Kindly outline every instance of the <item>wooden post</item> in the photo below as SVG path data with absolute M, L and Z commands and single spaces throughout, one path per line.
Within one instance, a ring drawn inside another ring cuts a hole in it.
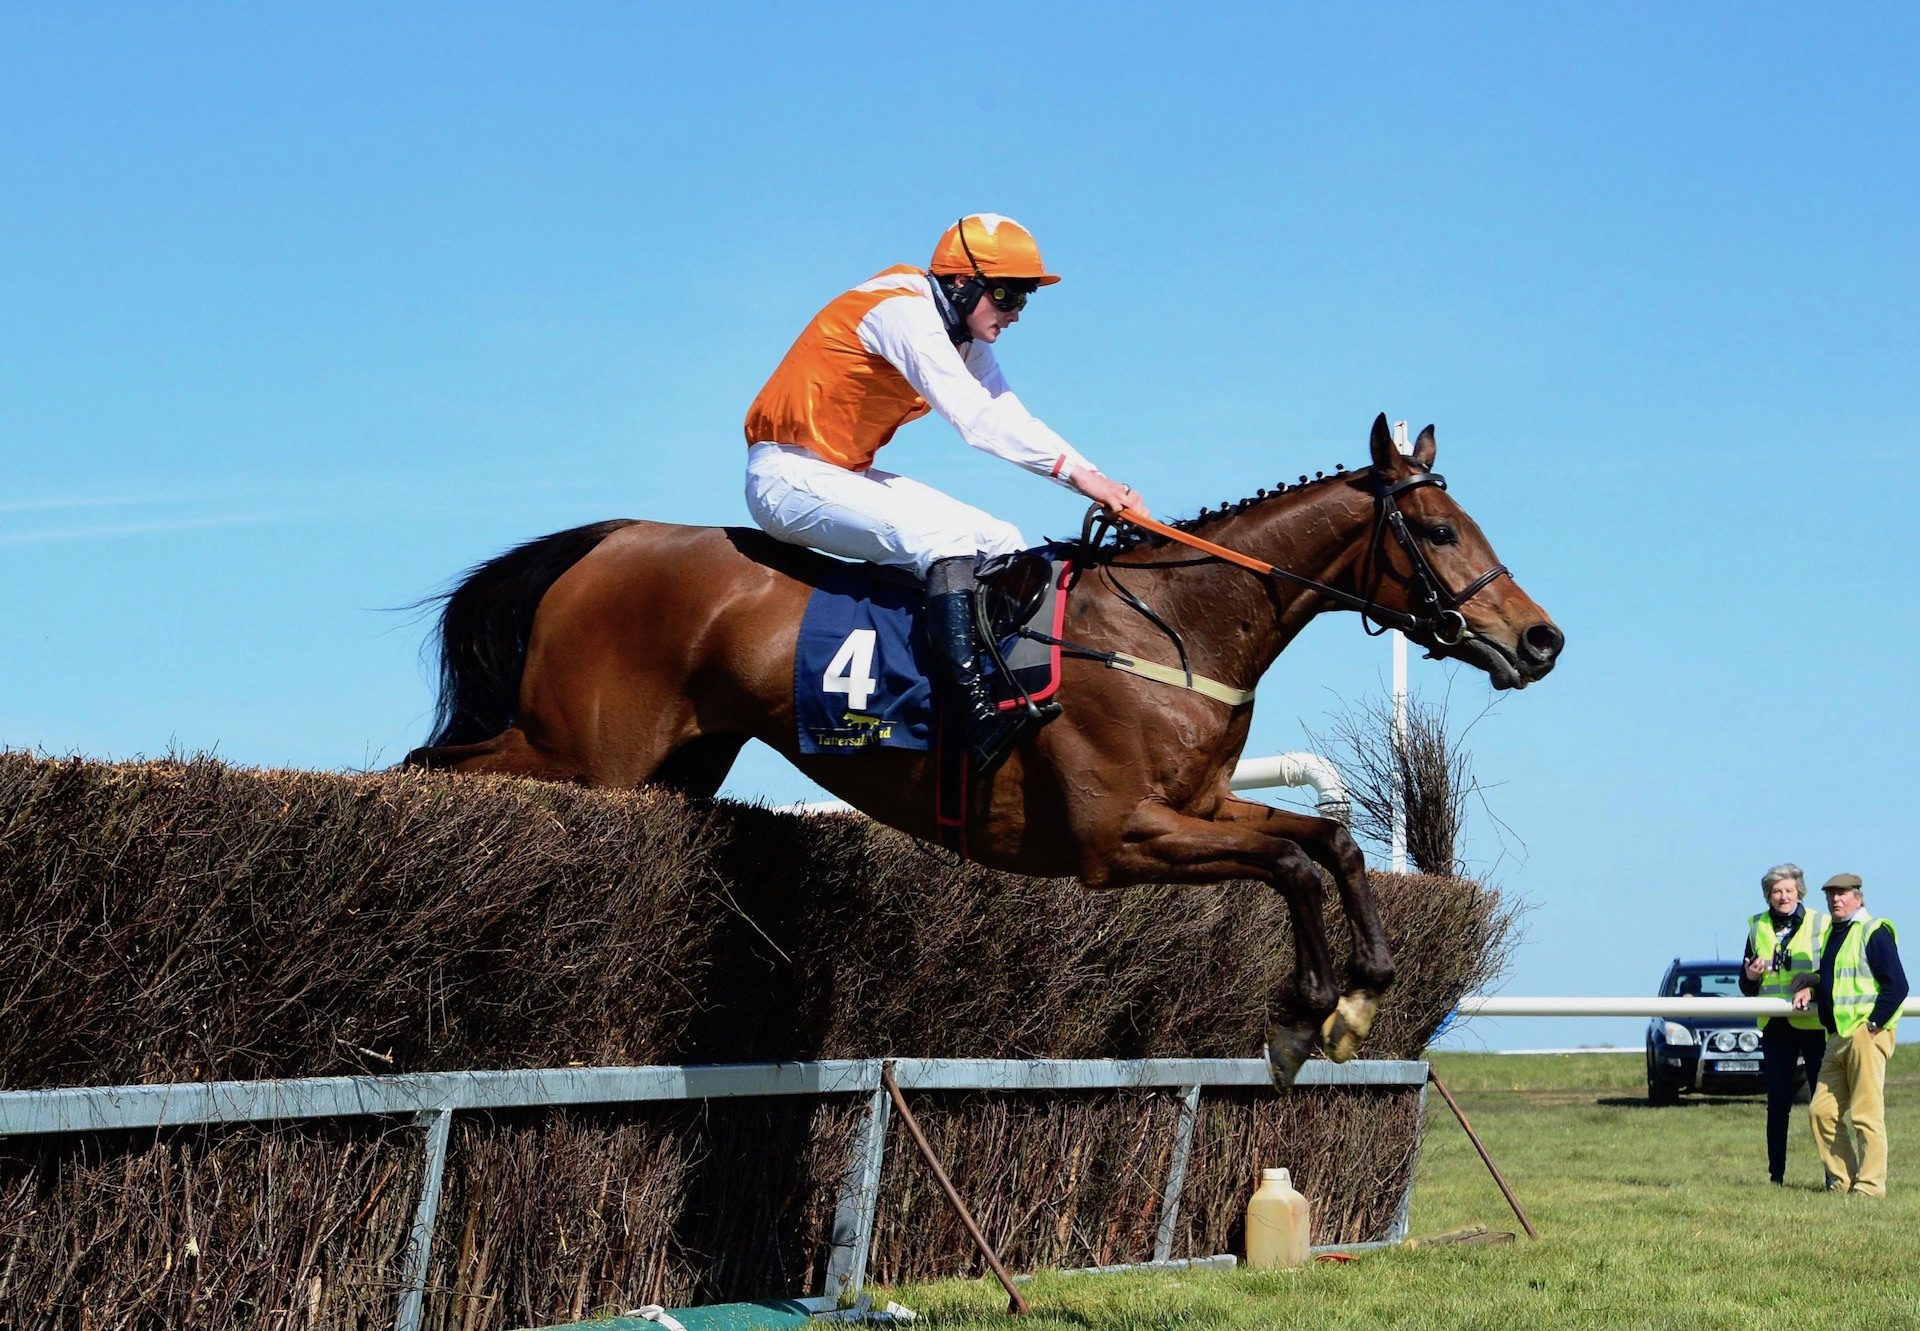
M 1442 1096 L 1460 1123 L 1529 1237 L 1537 1240 L 1538 1235 L 1514 1194 L 1470 1124 L 1467 1118 L 1434 1070 L 1429 1067 L 1429 1079 Z
M 951 1182 L 906 1103 L 894 1077 L 892 1060 L 882 1064 L 882 1082 L 894 1105 L 951 1206 L 957 1214 L 1009 1296 L 1011 1315 L 1025 1315 L 1030 1311 L 1027 1303 Z

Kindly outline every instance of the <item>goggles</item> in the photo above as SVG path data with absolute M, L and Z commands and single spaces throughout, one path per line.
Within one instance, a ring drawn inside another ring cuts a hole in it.
M 985 297 L 1001 312 L 1016 313 L 1025 307 L 1031 294 L 1037 287 L 1037 283 L 1003 281 L 995 282 L 990 280 L 984 291 Z

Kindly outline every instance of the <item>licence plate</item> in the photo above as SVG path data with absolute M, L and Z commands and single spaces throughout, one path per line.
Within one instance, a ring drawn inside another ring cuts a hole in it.
M 1755 1060 L 1727 1060 L 1719 1062 L 1714 1069 L 1723 1073 L 1756 1072 L 1760 1070 L 1760 1063 Z

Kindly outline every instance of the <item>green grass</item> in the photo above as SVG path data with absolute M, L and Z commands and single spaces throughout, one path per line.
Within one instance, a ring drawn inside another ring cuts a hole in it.
M 1092 1277 L 1041 1275 L 1024 1286 L 1034 1312 L 1026 1327 L 1079 1329 L 1429 1326 L 1450 1328 L 1653 1327 L 1738 1331 L 1856 1319 L 1863 1327 L 1920 1327 L 1920 1279 L 1913 1236 L 1920 1227 L 1920 1115 L 1912 1111 L 1920 1085 L 1920 1051 L 1903 1047 L 1889 1066 L 1890 1197 L 1880 1201 L 1825 1194 L 1803 1107 L 1796 1109 L 1786 1188 L 1767 1182 L 1761 1100 L 1687 1100 L 1667 1110 L 1645 1107 L 1643 1063 L 1633 1056 L 1438 1055 L 1433 1063 L 1472 1121 L 1542 1236 L 1508 1245 L 1387 1250 L 1285 1273 L 1212 1272 Z M 1475 1224 L 1518 1232 L 1518 1224 L 1441 1097 L 1433 1093 L 1409 1222 L 1416 1237 Z M 938 1327 L 1004 1325 L 1005 1297 L 991 1279 L 915 1286 L 885 1292 Z

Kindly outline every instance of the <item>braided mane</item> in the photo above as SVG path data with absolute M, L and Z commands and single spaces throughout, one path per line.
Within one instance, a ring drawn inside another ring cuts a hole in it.
M 1333 473 L 1316 471 L 1311 479 L 1303 473 L 1295 483 L 1279 482 L 1273 489 L 1261 488 L 1254 495 L 1223 503 L 1213 510 L 1203 506 L 1198 515 L 1167 521 L 1167 525 L 1184 532 L 1195 532 L 1224 518 L 1235 515 L 1269 499 L 1321 485 L 1327 482 L 1349 480 L 1362 473 L 1348 471 L 1343 464 L 1336 464 Z M 1122 523 L 1114 532 L 1112 543 L 1115 552 L 1126 552 L 1142 546 L 1150 548 L 1170 544 L 1167 537 Z

